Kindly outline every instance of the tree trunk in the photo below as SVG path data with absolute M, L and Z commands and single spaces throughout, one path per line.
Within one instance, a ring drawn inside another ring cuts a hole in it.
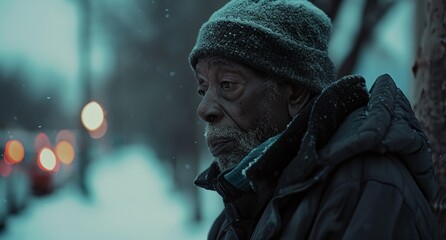
M 424 7 L 425 13 L 424 25 L 416 60 L 413 70 L 415 76 L 414 99 L 415 104 L 414 109 L 430 140 L 434 164 L 437 178 L 438 188 L 437 196 L 434 200 L 433 207 L 444 236 L 446 232 L 446 2 L 443 0 L 426 0 Z

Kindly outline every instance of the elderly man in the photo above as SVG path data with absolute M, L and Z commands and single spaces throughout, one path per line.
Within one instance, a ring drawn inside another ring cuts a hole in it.
M 437 239 L 437 228 L 429 202 L 434 197 L 436 186 L 428 142 L 412 112 L 410 104 L 388 75 L 380 76 L 368 93 L 361 76 L 347 76 L 336 81 L 333 65 L 327 54 L 327 46 L 331 30 L 331 22 L 325 14 L 307 1 L 293 0 L 233 0 L 214 13 L 202 27 L 189 59 L 198 83 L 198 93 L 202 98 L 196 114 L 207 124 L 205 135 L 210 151 L 215 158 L 211 166 L 195 180 L 195 184 L 203 188 L 215 191 L 222 196 L 225 207 L 210 229 L 209 239 Z

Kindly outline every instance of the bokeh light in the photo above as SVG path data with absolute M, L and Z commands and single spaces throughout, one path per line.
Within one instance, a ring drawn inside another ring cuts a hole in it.
M 56 136 L 56 142 L 58 143 L 62 141 L 66 141 L 70 143 L 74 147 L 76 142 L 76 138 L 74 133 L 70 130 L 66 129 L 62 129 L 64 130 L 59 131 Z
M 3 161 L 0 161 L 0 176 L 4 177 L 8 177 L 10 174 L 12 170 L 12 166 L 8 163 L 7 162 L 5 158 Z
M 24 147 L 22 143 L 20 141 L 16 140 L 11 140 L 7 142 L 5 148 L 5 161 L 9 164 L 15 164 L 19 163 L 24 159 L 25 153 Z
M 51 147 L 51 142 L 46 134 L 42 132 L 37 135 L 34 142 L 35 149 L 38 150 L 46 147 L 47 148 Z
M 39 151 L 39 152 L 37 161 L 38 165 L 42 170 L 50 172 L 55 170 L 57 165 L 57 161 L 56 156 L 52 150 L 48 148 L 44 148 Z
M 65 140 L 59 141 L 55 148 L 55 153 L 57 157 L 60 161 L 62 163 L 68 165 L 72 163 L 75 157 L 75 151 L 73 146 L 72 145 L 72 144 Z
M 102 124 L 104 120 L 104 112 L 102 107 L 97 102 L 93 101 L 84 106 L 81 113 L 81 119 L 82 123 L 87 130 L 92 131 L 93 131 L 99 128 Z
M 100 127 L 94 130 L 89 132 L 90 137 L 92 137 L 94 139 L 99 139 L 103 137 L 106 134 L 107 130 L 107 122 L 108 121 L 104 120 Z

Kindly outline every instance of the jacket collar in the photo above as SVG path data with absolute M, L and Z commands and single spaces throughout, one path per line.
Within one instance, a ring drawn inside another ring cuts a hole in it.
M 214 162 L 210 165 L 211 166 L 197 176 L 195 180 L 194 179 L 194 184 L 199 187 L 209 190 L 211 190 L 215 191 L 215 189 L 213 183 L 214 181 L 219 175 L 221 173 L 218 166 L 216 162 Z

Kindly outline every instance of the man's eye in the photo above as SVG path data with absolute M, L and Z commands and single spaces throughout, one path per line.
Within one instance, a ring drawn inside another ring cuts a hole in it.
M 220 83 L 220 87 L 224 89 L 229 89 L 231 87 L 232 83 L 227 81 L 223 81 Z
M 199 93 L 197 94 L 203 97 L 205 94 L 205 90 L 200 89 L 197 91 Z

